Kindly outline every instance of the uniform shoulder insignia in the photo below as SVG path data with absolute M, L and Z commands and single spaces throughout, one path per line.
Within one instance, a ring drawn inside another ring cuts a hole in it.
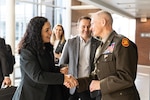
M 128 47 L 129 45 L 129 39 L 127 38 L 123 38 L 122 40 L 122 44 L 124 47 Z

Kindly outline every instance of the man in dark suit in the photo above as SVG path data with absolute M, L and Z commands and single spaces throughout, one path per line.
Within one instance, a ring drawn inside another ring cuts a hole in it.
M 97 36 L 102 38 L 103 45 L 100 51 L 99 50 L 99 55 L 95 61 L 96 72 L 98 77 L 98 80 L 92 80 L 91 84 L 90 85 L 90 91 L 101 90 L 102 96 L 102 100 L 140 100 L 140 98 L 137 90 L 135 85 L 135 81 L 137 70 L 138 53 L 136 44 L 131 41 L 127 38 L 123 36 L 116 33 L 112 28 L 113 19 L 110 13 L 105 11 L 100 11 L 93 14 L 91 24 L 92 24 L 91 28 L 94 36 Z
M 9 65 L 7 61 L 6 54 L 5 41 L 3 38 L 0 38 L 0 87 L 3 83 L 5 85 L 9 85 L 7 86 L 11 85 L 11 80 L 9 76 L 9 71 L 10 73 L 9 69 Z
M 90 25 L 91 20 L 90 17 L 82 16 L 78 21 L 78 26 L 79 36 L 77 36 L 73 38 L 68 40 L 65 45 L 63 50 L 62 55 L 60 59 L 60 65 L 68 65 L 68 73 L 79 79 L 82 78 L 89 77 L 90 73 L 94 70 L 94 66 L 93 64 L 95 53 L 96 50 L 99 45 L 100 41 L 96 39 L 91 36 Z M 87 87 L 87 89 L 80 91 L 79 92 L 77 88 L 74 88 L 70 89 L 70 93 L 71 95 L 69 99 L 70 100 L 78 100 L 80 98 L 82 100 L 93 100 L 90 96 L 90 92 L 88 88 L 89 84 Z M 79 82 L 80 85 L 79 86 L 81 85 L 82 86 L 78 88 L 84 87 L 85 84 L 83 84 Z

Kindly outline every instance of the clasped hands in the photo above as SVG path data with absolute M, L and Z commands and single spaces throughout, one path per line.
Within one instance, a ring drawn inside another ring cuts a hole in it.
M 68 75 L 64 74 L 64 85 L 68 88 L 72 88 L 78 86 L 78 81 L 76 80 L 77 79 L 72 76 L 73 75 Z
M 77 80 L 77 79 L 70 75 L 66 75 L 68 74 L 68 67 L 64 67 L 62 68 L 61 68 L 60 72 L 64 74 L 64 85 L 68 88 L 72 88 L 78 86 L 79 84 Z M 92 92 L 96 90 L 100 90 L 100 81 L 98 80 L 92 80 L 92 83 L 91 81 L 89 88 L 91 93 Z
M 68 67 L 66 66 L 62 68 L 61 68 L 60 72 L 64 74 L 64 83 L 63 84 L 68 88 L 72 88 L 78 86 L 78 82 L 76 78 L 71 75 L 68 75 Z

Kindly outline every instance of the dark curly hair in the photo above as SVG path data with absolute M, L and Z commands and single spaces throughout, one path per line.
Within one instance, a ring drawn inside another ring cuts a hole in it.
M 20 50 L 23 48 L 33 47 L 35 50 L 39 51 L 39 52 L 43 50 L 43 45 L 44 47 L 43 41 L 41 36 L 42 28 L 44 25 L 46 21 L 47 23 L 48 19 L 44 17 L 37 16 L 33 18 L 32 18 L 29 23 L 27 27 L 26 31 L 23 37 L 18 45 L 18 53 L 20 53 Z

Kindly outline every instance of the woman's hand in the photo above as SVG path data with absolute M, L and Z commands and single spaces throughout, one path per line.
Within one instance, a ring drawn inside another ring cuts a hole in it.
M 68 67 L 66 66 L 67 67 L 62 67 L 60 70 L 61 73 L 64 74 L 68 74 Z
M 77 86 L 78 84 L 78 82 L 73 76 L 69 75 L 64 75 L 64 85 L 68 88 L 72 88 Z

